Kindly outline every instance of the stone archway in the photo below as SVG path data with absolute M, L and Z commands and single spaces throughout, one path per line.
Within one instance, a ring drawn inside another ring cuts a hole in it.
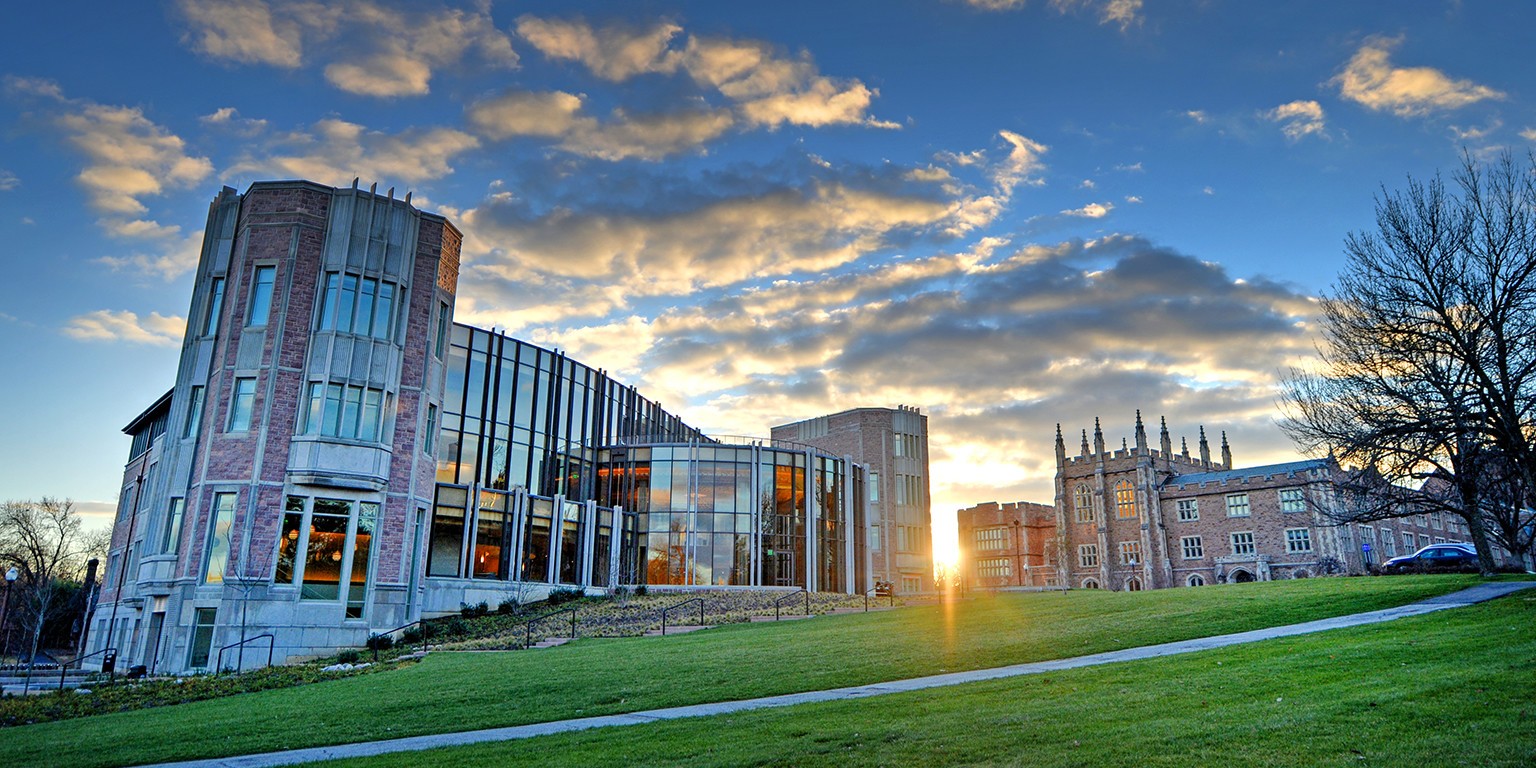
M 1228 577 L 1228 581 L 1232 583 L 1247 583 L 1256 581 L 1256 577 L 1251 573 L 1245 569 L 1234 569 Z

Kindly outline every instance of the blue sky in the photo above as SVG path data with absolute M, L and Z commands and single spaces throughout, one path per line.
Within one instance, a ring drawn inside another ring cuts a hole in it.
M 96 511 L 111 509 L 129 443 L 118 430 L 171 384 L 206 207 L 220 186 L 296 176 L 336 185 L 376 183 L 452 217 L 467 234 L 458 318 L 558 347 L 613 371 L 707 431 L 764 435 L 771 424 L 861 405 L 919 405 L 930 415 L 936 521 L 981 500 L 1050 500 L 1054 424 L 1075 435 L 1102 415 L 1111 443 L 1130 434 L 1136 408 L 1193 441 L 1198 426 L 1229 433 L 1239 464 L 1292 458 L 1275 425 L 1276 374 L 1312 355 L 1312 301 L 1331 284 L 1348 231 L 1369 227 L 1378 190 L 1454 169 L 1460 158 L 1536 148 L 1536 70 L 1525 63 L 1536 6 L 1519 3 L 1159 2 L 1155 0 L 924 0 L 857 2 L 202 2 L 56 3 L 12 7 L 0 32 L 0 360 L 0 497 L 70 496 Z

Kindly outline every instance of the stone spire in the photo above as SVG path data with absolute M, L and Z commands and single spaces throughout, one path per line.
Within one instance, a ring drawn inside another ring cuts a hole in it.
M 1135 429 L 1136 449 L 1138 454 L 1146 454 L 1148 447 L 1148 443 L 1146 431 L 1142 419 L 1141 412 L 1137 408 L 1136 413 Z
M 1199 448 L 1200 460 L 1207 465 L 1210 461 L 1210 447 L 1202 424 L 1199 428 Z
M 1099 417 L 1095 417 L 1094 447 L 1097 454 L 1102 457 L 1105 452 L 1105 445 Z
M 1171 458 L 1172 454 L 1171 437 L 1168 430 L 1165 417 L 1160 417 L 1161 426 L 1160 431 L 1160 450 L 1165 458 Z
M 1090 455 L 1090 448 L 1086 428 L 1082 432 L 1082 437 L 1080 455 L 1085 457 Z
M 1226 432 L 1223 430 L 1221 436 L 1221 447 L 1222 461 L 1226 469 L 1232 469 L 1233 463 L 1230 447 L 1228 443 Z
M 1065 446 L 1060 423 L 1057 423 L 1056 427 L 1055 444 L 1055 451 L 1058 468 L 1064 466 L 1065 462 Z
M 1188 447 L 1187 438 L 1181 436 L 1182 456 L 1186 460 L 1190 459 L 1190 455 Z

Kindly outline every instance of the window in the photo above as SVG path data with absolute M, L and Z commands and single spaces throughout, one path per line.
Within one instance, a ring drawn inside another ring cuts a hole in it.
M 1415 542 L 1415 535 L 1411 532 L 1402 532 L 1402 538 L 1405 555 L 1411 553 L 1416 549 Z
M 1198 504 L 1196 499 L 1182 499 L 1177 502 L 1177 513 L 1179 521 L 1187 522 L 1198 521 L 1199 517 Z
M 990 559 L 977 560 L 977 575 L 982 578 L 1012 578 L 1011 560 L 1007 558 L 994 558 Z
M 1247 493 L 1239 493 L 1226 495 L 1227 512 L 1229 517 L 1246 517 L 1251 515 L 1249 497 Z
M 1206 582 L 1204 578 L 1201 574 L 1191 574 L 1186 581 L 1187 586 L 1194 587 L 1204 586 Z
M 1099 558 L 1097 545 L 1089 544 L 1085 544 L 1078 547 L 1078 554 L 1079 566 L 1084 568 L 1095 567 L 1099 566 Z
M 896 504 L 918 506 L 923 503 L 920 477 L 915 475 L 896 474 Z
M 1204 555 L 1203 550 L 1203 540 L 1201 536 L 1186 536 L 1181 538 L 1181 546 L 1184 559 L 1202 559 Z
M 1288 554 L 1298 554 L 1309 553 L 1313 550 L 1310 535 L 1310 529 L 1304 528 L 1285 529 L 1286 549 Z
M 1396 538 L 1391 530 L 1383 528 L 1380 532 L 1381 540 L 1386 556 L 1391 557 L 1397 555 Z
M 215 334 L 218 328 L 224 290 L 224 278 L 212 278 L 210 285 L 209 298 L 203 325 L 203 335 L 207 336 Z
M 1443 530 L 1443 521 L 1442 514 L 1438 512 L 1433 512 L 1429 514 L 1430 527 L 1435 530 Z
M 194 625 L 190 650 L 189 666 L 199 669 L 207 669 L 215 625 L 216 609 L 210 608 L 196 608 L 194 612 Z
M 881 551 L 881 540 L 880 523 L 871 523 L 868 530 L 869 540 L 868 546 L 871 551 Z
M 430 454 L 434 451 L 435 435 L 437 431 L 437 405 L 429 404 L 427 409 L 426 420 L 425 433 L 422 437 L 421 443 L 423 447 L 424 452 Z
M 1092 508 L 1091 492 L 1087 484 L 1078 484 L 1074 490 L 1074 500 L 1075 520 L 1079 523 L 1094 523 L 1094 516 Z
M 979 529 L 974 532 L 976 547 L 977 551 L 988 550 L 1002 550 L 1007 548 L 1008 540 L 1008 532 L 1006 528 L 1000 527 Z
M 189 398 L 188 411 L 182 437 L 187 438 L 194 436 L 198 430 L 204 404 L 204 386 L 192 386 L 189 391 Z
M 271 310 L 272 295 L 275 276 L 275 266 L 257 266 L 254 271 L 247 317 L 247 327 L 262 327 L 267 325 Z
M 335 384 L 310 383 L 309 388 L 309 401 L 306 413 L 305 434 L 378 442 L 381 435 L 384 395 L 382 390 Z
M 437 333 L 434 346 L 434 353 L 437 358 L 442 359 L 447 348 L 448 331 L 450 323 L 449 318 L 450 306 L 445 302 L 440 302 L 438 310 L 437 327 Z
M 1133 484 L 1127 480 L 1122 480 L 1115 485 L 1114 493 L 1117 515 L 1118 519 L 1135 519 L 1138 515 L 1135 490 Z
M 232 493 L 216 493 L 213 497 L 213 506 L 207 540 L 205 566 L 203 577 L 203 584 L 222 584 L 231 546 L 232 527 L 236 495 Z
M 1306 511 L 1306 502 L 1303 489 L 1299 488 L 1284 488 L 1279 490 L 1279 499 L 1282 512 L 1302 512 Z
M 915 594 L 919 592 L 921 588 L 921 582 L 919 577 L 909 576 L 902 576 L 902 590 L 904 594 Z
M 1252 532 L 1235 532 L 1230 534 L 1230 542 L 1233 555 L 1251 555 L 1255 554 L 1255 550 L 1254 537 Z
M 1426 534 L 1420 534 L 1418 538 L 1420 547 L 1427 546 L 1431 545 L 1431 537 Z
M 374 502 L 289 496 L 286 502 L 274 580 L 275 584 L 298 585 L 300 600 L 341 602 L 345 604 L 345 618 L 363 618 L 374 537 L 380 506 Z
M 184 512 L 184 498 L 173 498 L 169 501 L 159 553 L 174 553 L 179 543 Z
M 331 272 L 326 274 L 319 323 L 320 330 L 333 330 L 388 340 L 393 340 L 399 291 L 395 284 L 345 273 Z M 436 349 L 437 356 L 442 357 L 444 326 L 440 324 Z
M 227 432 L 241 432 L 250 430 L 254 401 L 256 379 L 252 377 L 235 378 L 232 394 Z
M 1083 579 L 1082 586 L 1083 589 L 1099 589 L 1099 584 L 1097 580 L 1092 578 Z
M 870 471 L 869 476 L 868 489 L 870 503 L 878 503 L 880 500 L 880 476 L 878 472 Z
M 1125 541 L 1119 543 L 1119 564 L 1129 566 L 1135 566 L 1141 561 L 1140 554 L 1140 547 L 1138 541 Z
M 1377 541 L 1374 527 L 1366 525 L 1359 526 L 1360 539 L 1363 544 L 1369 544 L 1374 547 Z

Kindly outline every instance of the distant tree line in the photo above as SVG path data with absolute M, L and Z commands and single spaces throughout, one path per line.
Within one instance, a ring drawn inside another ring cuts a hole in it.
M 15 581 L 0 581 L 4 601 L 0 640 L 5 655 L 29 660 L 44 648 L 72 649 L 83 627 L 84 617 L 95 594 L 85 580 L 88 560 L 104 556 L 110 535 L 108 531 L 86 531 L 72 501 L 45 497 L 38 501 L 7 501 L 0 505 L 0 580 L 15 568 Z
M 1464 521 L 1485 573 L 1495 569 L 1494 544 L 1528 563 L 1536 533 L 1532 510 L 1536 508 L 1536 157 L 1521 162 L 1506 154 L 1486 164 L 1466 154 L 1448 185 L 1439 175 L 1426 182 L 1409 178 L 1406 189 L 1377 195 L 1374 230 L 1350 234 L 1345 241 L 1346 262 L 1333 288 L 1321 299 L 1321 366 L 1289 372 L 1282 389 L 1283 429 L 1306 452 L 1332 455 L 1349 470 L 1340 522 L 1363 522 L 1424 513 L 1449 513 Z

